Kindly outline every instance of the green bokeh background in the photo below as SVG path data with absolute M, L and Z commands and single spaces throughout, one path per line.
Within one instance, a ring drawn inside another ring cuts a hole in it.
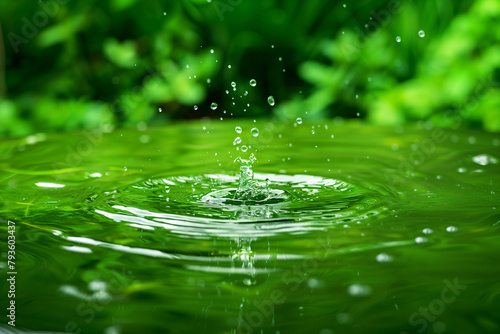
M 0 20 L 3 39 L 0 44 L 0 137 L 19 137 L 41 132 L 71 131 L 101 127 L 139 127 L 160 125 L 178 119 L 250 117 L 276 117 L 288 119 L 320 120 L 336 117 L 359 118 L 373 124 L 394 125 L 423 120 L 431 126 L 483 128 L 488 131 L 500 131 L 500 1 L 496 0 L 349 0 L 337 1 L 319 0 L 305 1 L 283 0 L 180 0 L 160 1 L 118 0 L 106 1 L 46 0 L 44 1 L 0 2 Z M 269 95 L 275 96 L 276 105 L 272 107 L 266 102 Z M 257 79 L 257 87 L 249 86 L 249 79 Z M 209 107 L 213 101 L 219 105 L 214 111 Z M 238 89 L 233 92 L 231 84 L 234 80 Z M 424 37 L 419 36 L 420 29 L 426 33 Z

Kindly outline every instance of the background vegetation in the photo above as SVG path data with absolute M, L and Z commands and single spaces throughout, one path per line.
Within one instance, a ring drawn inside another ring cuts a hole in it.
M 500 131 L 500 28 L 500 0 L 345 0 L 341 1 L 237 0 L 180 0 L 162 1 L 114 0 L 108 1 L 42 0 L 38 1 L 0 1 L 0 20 L 3 38 L 0 42 L 0 136 L 22 136 L 38 132 L 65 131 L 103 126 L 138 126 L 162 124 L 177 119 L 277 116 L 292 119 L 316 120 L 333 117 L 361 118 L 374 124 L 391 125 L 423 120 L 437 126 L 484 128 L 489 131 Z M 266 102 L 269 95 L 275 96 L 276 104 L 273 108 Z M 249 85 L 250 78 L 258 80 L 255 88 Z M 218 109 L 209 108 L 216 101 Z M 230 85 L 235 81 L 236 91 Z

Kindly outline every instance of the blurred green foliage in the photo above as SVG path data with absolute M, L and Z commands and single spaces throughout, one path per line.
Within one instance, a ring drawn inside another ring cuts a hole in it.
M 160 124 L 173 119 L 190 119 L 204 117 L 256 117 L 274 115 L 292 120 L 299 116 L 306 120 L 317 120 L 333 117 L 363 118 L 374 124 L 394 125 L 423 119 L 437 126 L 458 126 L 481 127 L 490 131 L 500 131 L 500 29 L 500 0 L 360 0 L 356 1 L 218 0 L 191 0 L 151 1 L 123 0 L 101 1 L 44 0 L 0 3 L 0 21 L 3 35 L 0 64 L 0 136 L 20 136 L 43 131 L 65 131 L 109 125 L 118 126 L 135 126 L 139 124 Z M 272 108 L 265 101 L 270 94 L 276 98 L 277 104 Z M 257 87 L 249 86 L 249 79 L 257 79 Z M 214 110 L 208 106 L 215 101 L 220 106 Z M 233 80 L 237 84 L 235 92 L 231 86 Z M 420 29 L 426 33 L 424 37 L 419 36 Z

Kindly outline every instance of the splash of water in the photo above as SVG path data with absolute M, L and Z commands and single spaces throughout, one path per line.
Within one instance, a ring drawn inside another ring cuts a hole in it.
M 240 163 L 240 171 L 239 186 L 235 194 L 235 199 L 242 200 L 248 200 L 261 201 L 266 200 L 269 196 L 269 184 L 270 182 L 267 178 L 265 182 L 259 181 L 254 179 L 253 164 L 257 159 L 252 153 L 248 160 L 239 157 L 234 160 Z
M 273 206 L 291 200 L 289 193 L 285 190 L 277 189 L 271 187 L 271 182 L 267 177 L 264 181 L 257 173 L 257 178 L 254 179 L 253 164 L 257 159 L 252 153 L 248 159 L 244 159 L 239 157 L 234 160 L 240 163 L 240 175 L 238 179 L 238 188 L 223 186 L 218 189 L 206 194 L 201 197 L 201 202 L 208 203 L 212 205 L 222 205 L 230 207 L 234 210 L 234 206 L 242 206 L 239 211 L 246 211 L 243 207 L 247 206 L 252 207 L 262 205 L 262 209 L 257 212 L 262 212 L 267 218 L 273 215 L 267 206 Z M 252 209 L 249 215 L 253 216 L 256 211 Z

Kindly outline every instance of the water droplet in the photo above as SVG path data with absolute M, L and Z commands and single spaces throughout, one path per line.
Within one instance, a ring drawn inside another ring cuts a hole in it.
M 422 232 L 425 234 L 432 234 L 433 232 L 433 230 L 429 228 L 424 228 Z
M 344 3 L 343 6 L 345 8 L 348 6 Z
M 274 106 L 275 104 L 275 100 L 273 96 L 269 96 L 267 100 L 270 106 Z
M 449 232 L 454 232 L 458 231 L 458 228 L 454 226 L 450 226 L 446 228 L 446 231 Z
M 150 141 L 150 137 L 149 136 L 144 134 L 145 135 L 141 135 L 139 139 L 140 142 L 143 143 L 148 143 Z
M 249 148 L 245 145 L 243 145 L 242 144 L 241 149 L 242 152 L 246 152 L 248 149 Z
M 243 283 L 248 286 L 252 285 L 253 283 L 251 279 L 247 278 L 245 278 L 244 280 L 243 278 Z
M 422 38 L 425 36 L 425 32 L 422 30 L 421 29 L 418 33 L 418 35 Z
M 168 13 L 164 12 L 163 11 L 163 15 L 166 15 Z
M 194 110 L 198 110 L 198 106 L 196 105 L 194 105 L 193 108 Z
M 486 154 L 482 154 L 480 155 L 474 156 L 473 159 L 474 162 L 480 165 L 485 165 L 494 164 L 498 163 L 498 159 L 490 155 Z
M 315 134 L 315 130 L 311 130 L 311 133 L 314 134 Z
M 214 49 L 210 49 L 210 53 L 214 54 L 212 53 L 214 53 Z
M 415 237 L 415 242 L 418 243 L 423 243 L 427 242 L 427 238 L 423 237 L 417 237 L 416 239 Z
M 229 90 L 226 90 L 225 93 L 228 94 L 229 94 Z
M 391 262 L 393 261 L 393 257 L 385 253 L 381 253 L 376 256 L 376 261 L 380 263 L 386 263 Z
M 147 128 L 147 124 L 144 122 L 141 122 L 137 123 L 137 129 L 140 131 L 145 131 Z
M 281 61 L 282 61 L 282 57 L 279 57 L 278 60 Z
M 214 110 L 216 110 L 218 106 L 217 103 L 213 102 L 211 105 L 211 109 Z
M 236 82 L 232 81 L 234 82 L 231 82 L 231 87 L 235 88 L 236 86 Z
M 159 112 L 162 112 L 162 108 L 158 108 Z
M 367 296 L 371 294 L 371 287 L 366 285 L 358 284 L 353 284 L 348 287 L 348 293 L 352 296 L 357 296 L 361 297 L 363 296 Z
M 274 45 L 271 45 L 271 48 L 274 48 Z
M 399 42 L 397 43 L 401 42 L 401 37 L 399 36 L 396 37 L 396 42 Z
M 231 65 L 228 65 L 228 69 L 231 69 Z
M 257 83 L 258 82 L 254 79 L 251 79 L 249 82 L 252 87 L 255 87 Z
M 242 128 L 240 126 L 236 126 L 235 129 L 235 130 L 238 134 L 242 133 Z
M 241 143 L 241 141 L 242 141 L 240 137 L 236 137 L 233 142 L 233 145 L 237 145 Z
M 308 287 L 312 289 L 321 287 L 322 283 L 318 279 L 312 278 L 310 279 L 309 279 L 307 283 Z
M 251 131 L 251 133 L 253 137 L 257 137 L 259 134 L 259 130 L 256 128 L 252 128 Z
M 300 117 L 297 117 L 296 120 L 297 124 L 302 124 L 303 121 L 302 120 Z

